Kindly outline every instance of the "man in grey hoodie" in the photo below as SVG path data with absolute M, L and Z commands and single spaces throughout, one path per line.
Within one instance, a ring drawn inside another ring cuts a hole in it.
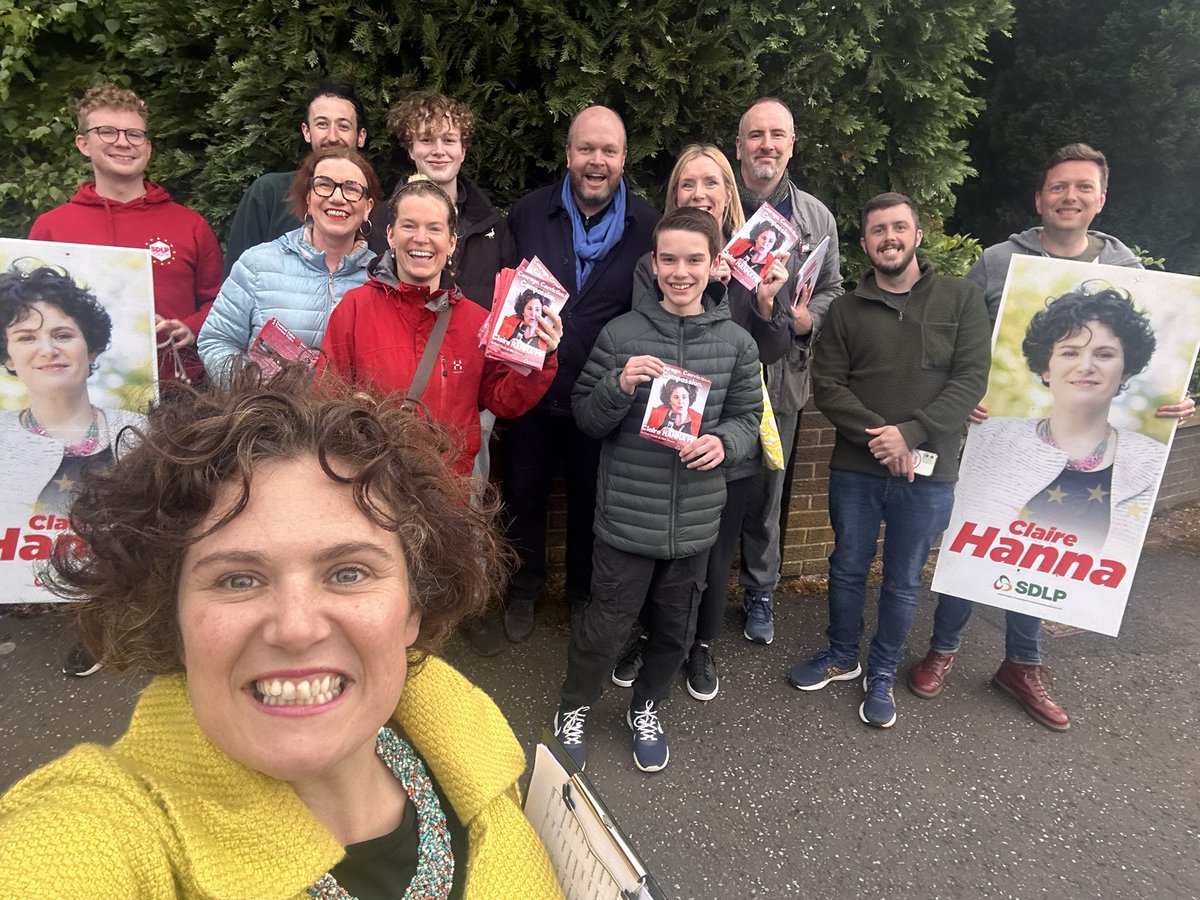
M 1043 224 L 1010 236 L 1006 241 L 987 248 L 966 276 L 982 288 L 993 328 L 1012 255 L 1030 255 L 1139 268 L 1143 268 L 1140 258 L 1117 238 L 1089 228 L 1105 204 L 1109 172 L 1105 155 L 1084 143 L 1072 143 L 1056 150 L 1047 161 L 1033 202 Z M 993 679 L 994 685 L 1013 696 L 1031 717 L 1048 728 L 1061 731 L 1071 727 L 1067 712 L 1050 697 L 1040 660 L 1041 619 L 1013 611 L 1006 612 L 1006 657 Z M 931 700 L 941 692 L 974 605 L 970 600 L 939 594 L 929 654 L 909 672 L 909 687 L 917 696 Z M 1157 416 L 1186 419 L 1194 412 L 1195 402 L 1187 398 L 1181 403 L 1159 408 Z M 988 415 L 985 406 L 976 409 L 971 422 L 981 422 Z

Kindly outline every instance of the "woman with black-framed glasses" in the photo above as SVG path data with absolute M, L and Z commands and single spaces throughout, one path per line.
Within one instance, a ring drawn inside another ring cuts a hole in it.
M 314 151 L 301 163 L 288 196 L 304 226 L 246 251 L 234 265 L 198 338 L 198 350 L 210 377 L 224 382 L 234 361 L 245 355 L 265 323 L 274 318 L 312 349 L 320 349 L 329 317 L 345 292 L 367 281 L 367 265 L 375 254 L 365 244 L 370 225 L 368 216 L 380 194 L 378 178 L 369 163 L 354 149 L 338 146 Z

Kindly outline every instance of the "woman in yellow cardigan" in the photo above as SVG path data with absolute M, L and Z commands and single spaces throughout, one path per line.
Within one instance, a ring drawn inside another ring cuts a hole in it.
M 245 372 L 231 393 L 181 396 L 153 410 L 141 444 L 89 482 L 74 506 L 74 523 L 92 551 L 84 558 L 60 558 L 49 577 L 59 595 L 72 599 L 87 648 L 116 670 L 141 669 L 157 675 L 140 699 L 127 733 L 109 748 L 85 744 L 19 782 L 0 801 L 0 883 L 27 897 L 455 898 L 562 897 L 546 853 L 520 811 L 517 784 L 525 760 L 510 728 L 491 700 L 430 652 L 466 616 L 483 607 L 497 574 L 500 553 L 487 509 L 471 502 L 469 482 L 449 474 L 445 433 L 399 407 L 356 397 L 311 396 L 295 373 L 261 387 Z

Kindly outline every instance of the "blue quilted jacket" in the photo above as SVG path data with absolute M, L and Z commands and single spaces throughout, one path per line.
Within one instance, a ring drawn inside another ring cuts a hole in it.
M 364 284 L 368 278 L 367 265 L 374 255 L 362 240 L 343 258 L 336 272 L 329 273 L 324 252 L 317 250 L 304 240 L 304 228 L 298 228 L 270 241 L 250 248 L 238 259 L 218 295 L 197 339 L 199 354 L 210 377 L 223 383 L 234 360 L 244 354 L 265 323 L 274 316 L 309 347 L 319 350 L 331 312 L 347 291 Z

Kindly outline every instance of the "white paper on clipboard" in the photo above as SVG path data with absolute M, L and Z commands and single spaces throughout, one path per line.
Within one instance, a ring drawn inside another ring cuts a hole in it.
M 612 819 L 583 773 L 571 774 L 548 745 L 553 738 L 537 746 L 533 773 L 524 808 L 526 816 L 545 845 L 567 900 L 663 900 L 663 895 L 626 837 Z

